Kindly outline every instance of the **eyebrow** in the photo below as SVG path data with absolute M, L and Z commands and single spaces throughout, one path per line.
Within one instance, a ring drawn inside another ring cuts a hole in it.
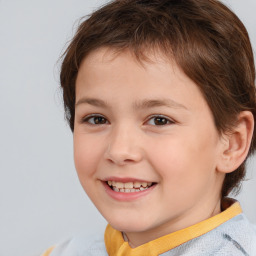
M 88 104 L 94 106 L 105 108 L 109 106 L 108 105 L 105 101 L 99 99 L 91 98 L 82 98 L 74 105 L 77 106 L 83 104 Z
M 135 101 L 133 105 L 133 108 L 136 109 L 144 109 L 156 107 L 161 107 L 163 106 L 171 108 L 179 109 L 183 109 L 187 110 L 189 109 L 185 106 L 173 100 L 168 98 L 169 99 L 146 99 L 142 101 Z M 98 107 L 105 108 L 110 108 L 109 104 L 106 102 L 100 99 L 92 98 L 82 98 L 75 104 L 77 108 L 77 106 L 83 104 L 87 104 Z
M 171 108 L 179 109 L 183 109 L 188 110 L 187 107 L 173 100 L 168 98 L 169 99 L 148 99 L 144 100 L 141 102 L 135 102 L 134 104 L 134 108 L 137 109 L 143 109 L 157 107 L 161 107 L 163 106 Z

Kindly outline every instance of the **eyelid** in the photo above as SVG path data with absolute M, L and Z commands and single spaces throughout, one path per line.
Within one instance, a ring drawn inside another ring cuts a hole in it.
M 91 118 L 97 117 L 101 117 L 105 119 L 106 120 L 106 124 L 109 124 L 110 123 L 106 117 L 104 115 L 100 114 L 97 114 L 93 113 L 95 114 L 90 114 L 85 116 L 81 118 L 80 123 L 83 123 L 81 124 L 85 123 L 89 125 L 98 126 L 103 125 L 105 124 L 93 124 L 87 121 Z
M 151 125 L 154 126 L 164 126 L 176 123 L 173 119 L 164 115 L 160 114 L 152 114 L 154 115 L 150 115 L 147 119 L 145 123 L 148 123 L 151 119 L 159 117 L 162 118 L 166 119 L 169 123 L 164 125 Z
M 110 123 L 108 120 L 104 115 L 100 114 L 93 113 L 85 116 L 80 119 L 80 123 L 84 124 L 85 123 L 89 125 L 98 126 L 107 124 L 111 124 Z M 149 116 L 144 123 L 145 124 L 147 124 L 150 120 L 154 118 L 158 118 L 158 117 L 166 119 L 168 122 L 167 124 L 161 125 L 152 125 L 151 123 L 151 126 L 164 126 L 176 123 L 173 119 L 167 116 L 160 114 L 153 114 Z M 105 118 L 106 122 L 105 124 L 95 124 L 88 122 L 89 118 L 100 117 Z

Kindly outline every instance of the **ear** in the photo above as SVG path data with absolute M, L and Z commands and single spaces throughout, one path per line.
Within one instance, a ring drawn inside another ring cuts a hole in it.
M 237 123 L 235 127 L 233 127 L 232 132 L 228 134 L 223 134 L 220 156 L 217 166 L 217 171 L 224 173 L 229 173 L 237 169 L 243 162 L 246 158 L 249 151 L 253 133 L 254 127 L 254 119 L 253 114 L 249 111 L 242 111 L 238 116 Z

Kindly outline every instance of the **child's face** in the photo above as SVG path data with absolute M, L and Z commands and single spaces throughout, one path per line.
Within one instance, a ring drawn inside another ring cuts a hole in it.
M 146 241 L 188 226 L 207 218 L 219 211 L 219 200 L 221 187 L 224 176 L 215 169 L 221 156 L 222 140 L 215 127 L 211 112 L 198 87 L 178 68 L 176 64 L 166 60 L 160 55 L 156 58 L 152 56 L 153 63 L 144 62 L 144 67 L 136 61 L 128 51 L 115 56 L 111 50 L 101 49 L 90 54 L 83 62 L 79 71 L 76 83 L 76 107 L 74 135 L 74 159 L 80 182 L 90 198 L 109 223 L 118 230 L 125 231 L 128 237 L 141 234 Z M 134 188 L 125 192 L 115 191 L 107 185 L 107 181 L 115 181 L 118 188 L 129 187 Z M 147 188 L 152 182 L 153 186 Z

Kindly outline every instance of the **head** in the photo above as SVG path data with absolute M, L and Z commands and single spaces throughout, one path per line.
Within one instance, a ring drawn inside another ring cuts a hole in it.
M 92 81 L 87 81 L 86 75 L 92 79 L 99 75 L 93 68 L 100 67 L 97 72 L 101 72 L 105 81 L 107 76 L 105 67 L 111 66 L 117 70 L 121 67 L 131 69 L 139 80 L 142 76 L 139 71 L 154 75 L 154 68 L 162 72 L 162 77 L 168 77 L 168 71 L 173 75 L 169 80 L 177 81 L 175 91 L 171 91 L 161 83 L 157 91 L 149 86 L 152 95 L 160 90 L 171 96 L 178 92 L 177 83 L 181 91 L 176 95 L 183 102 L 189 101 L 188 92 L 196 99 L 200 95 L 203 104 L 196 106 L 202 108 L 202 115 L 208 113 L 208 124 L 213 124 L 205 130 L 215 127 L 210 134 L 215 138 L 209 143 L 215 143 L 217 137 L 222 147 L 227 146 L 222 158 L 222 163 L 217 164 L 222 174 L 221 186 L 216 188 L 220 197 L 226 196 L 233 190 L 239 187 L 241 181 L 245 175 L 246 158 L 254 152 L 256 144 L 256 139 L 253 133 L 253 120 L 256 114 L 255 85 L 255 70 L 252 50 L 246 29 L 236 15 L 217 0 L 118 0 L 112 2 L 101 8 L 81 23 L 75 36 L 66 50 L 61 70 L 61 78 L 66 116 L 72 131 L 76 130 L 76 116 L 78 107 L 77 103 L 81 98 L 81 94 L 86 94 L 81 84 L 87 84 L 88 94 L 94 90 Z M 128 97 L 129 90 L 122 96 L 122 83 L 119 88 L 114 82 L 115 86 L 109 87 L 113 95 L 125 97 L 126 101 L 133 101 L 135 92 Z M 245 131 L 247 137 L 243 153 L 230 154 L 241 145 L 241 131 Z M 97 117 L 97 121 L 108 124 L 108 120 Z M 192 86 L 184 88 L 181 81 Z M 217 151 L 212 151 L 213 155 L 219 150 L 219 146 L 215 146 Z M 138 85 L 138 95 L 143 95 L 140 89 Z M 137 69 L 131 67 L 132 60 Z M 166 118 L 157 121 L 167 122 Z M 129 80 L 129 75 L 123 83 Z M 93 104 L 100 105 L 99 101 Z M 164 148 L 164 139 L 161 144 Z M 234 162 L 235 155 L 238 160 Z M 117 77 L 113 74 L 113 80 Z M 168 159 L 168 151 L 165 155 Z M 169 71 L 165 70 L 168 65 Z M 106 89 L 102 88 L 102 93 Z M 106 90 L 106 95 L 110 91 Z M 154 144 L 150 144 L 153 149 Z M 113 107 L 122 107 L 117 105 Z

